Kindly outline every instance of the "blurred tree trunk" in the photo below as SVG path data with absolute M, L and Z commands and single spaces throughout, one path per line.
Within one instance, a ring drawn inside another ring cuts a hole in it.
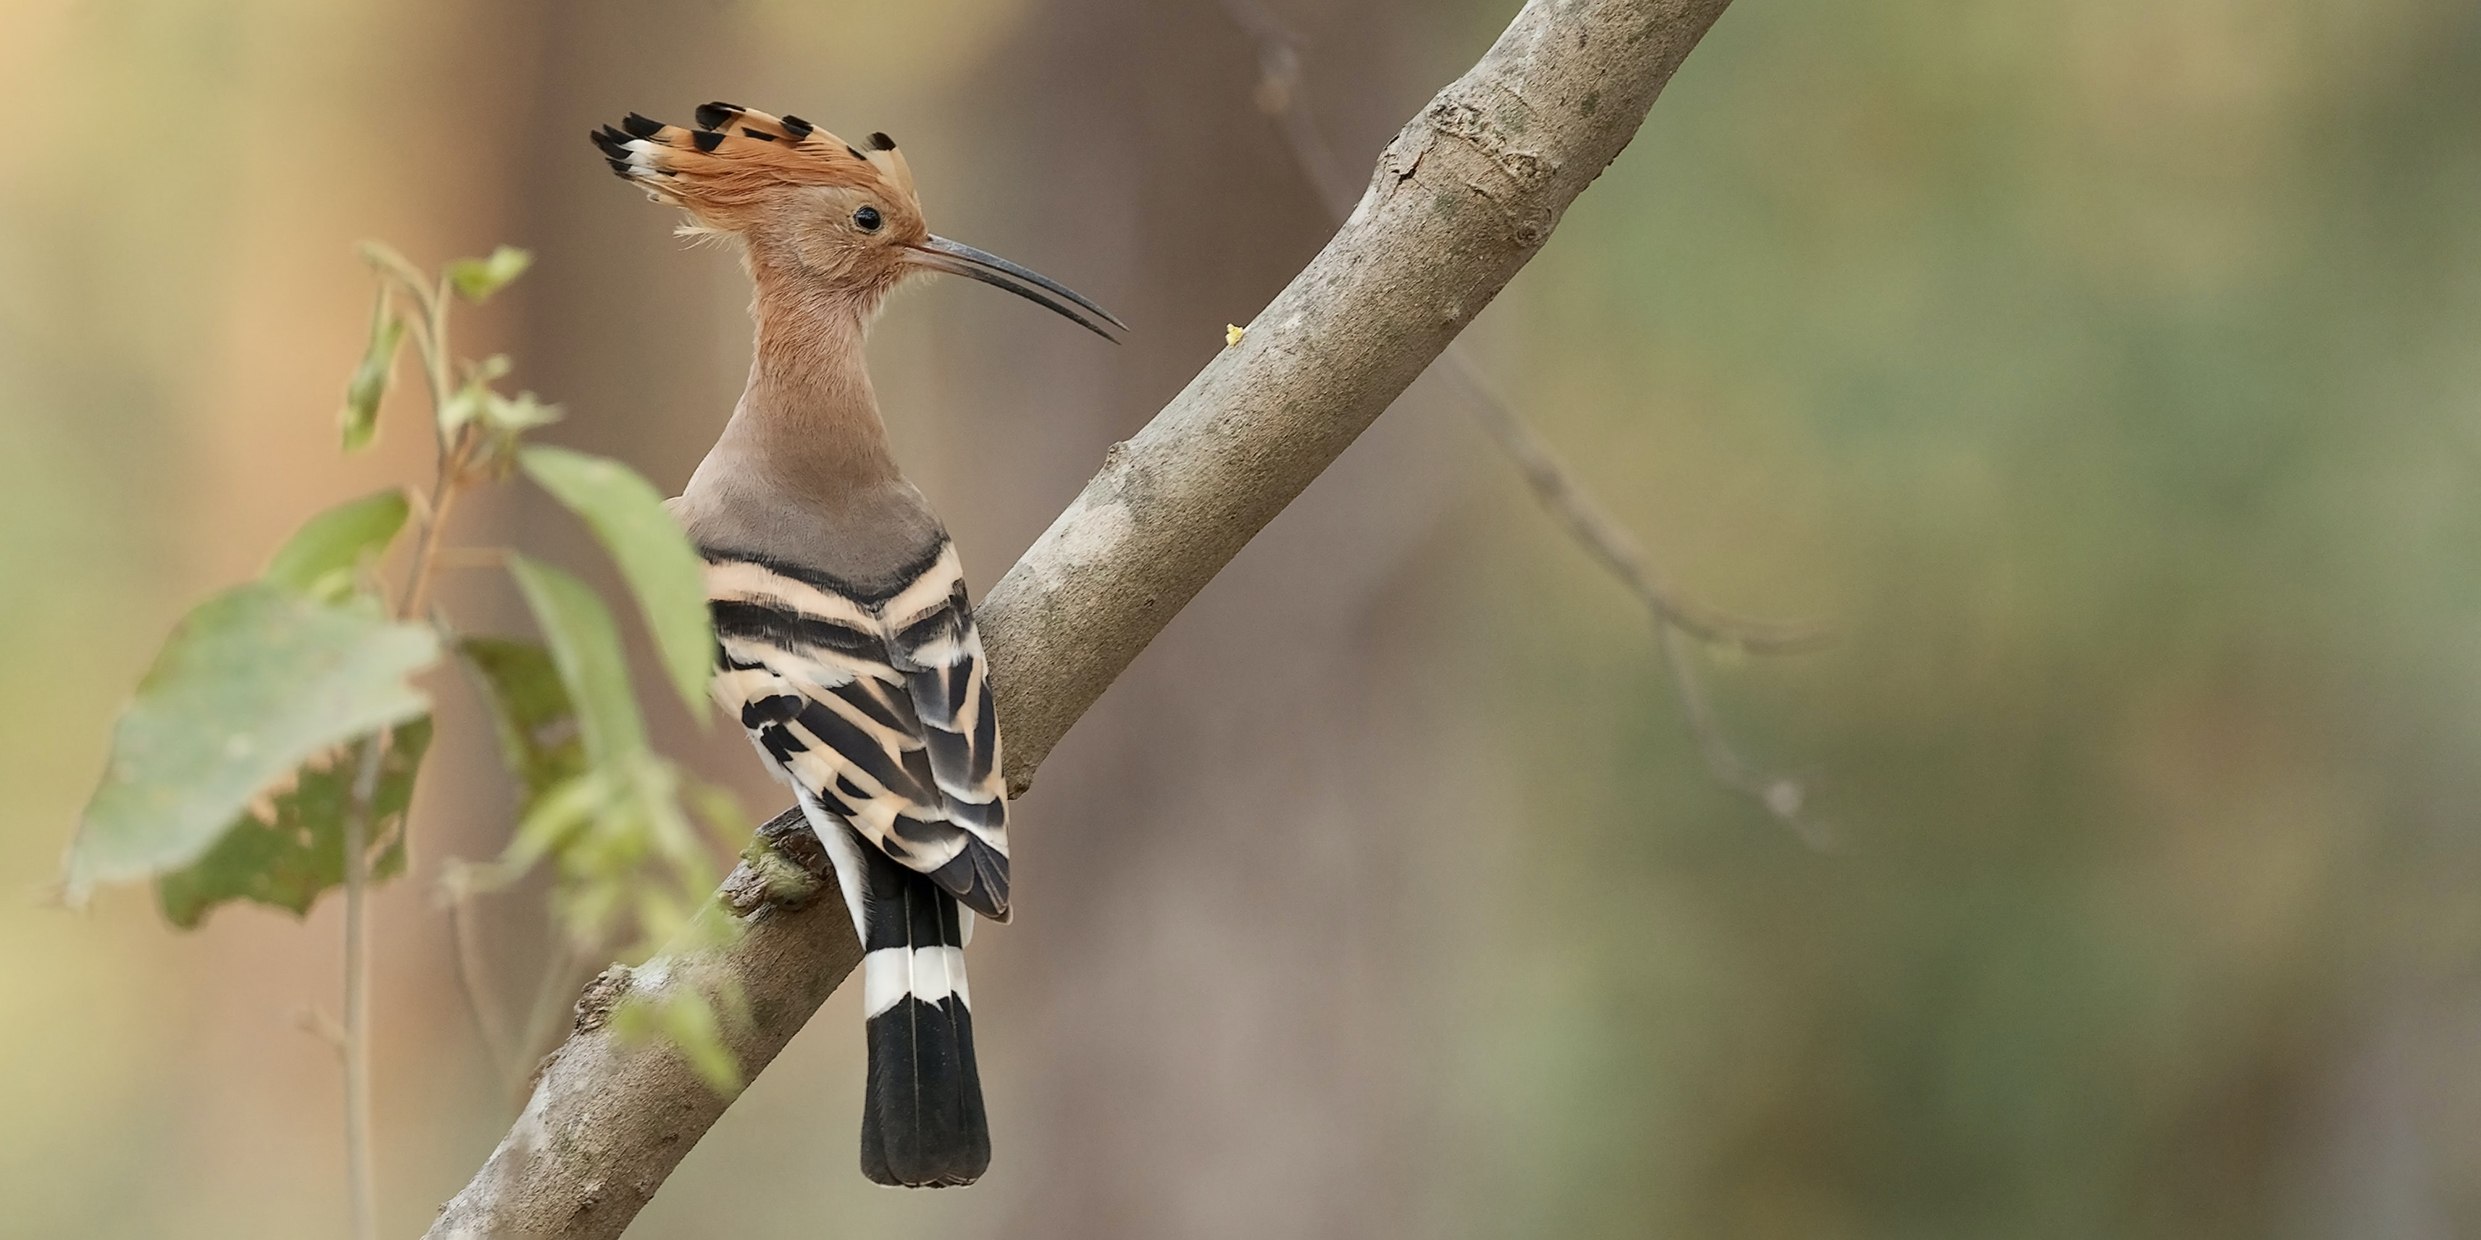
M 1025 804 L 1023 883 L 1029 901 L 1004 968 L 991 969 L 995 1137 L 1026 1190 L 1008 1225 L 1018 1235 L 1357 1236 L 1391 1233 L 1419 1214 L 1428 1006 L 1411 950 L 1440 894 L 1412 881 L 1425 851 L 1459 846 L 1438 833 L 1440 753 L 1401 753 L 1430 729 L 1408 709 L 1424 672 L 1401 646 L 1423 641 L 1410 563 L 1455 490 L 1459 458 L 1434 420 L 1386 419 L 1173 623 L 1071 737 Z M 1063 226 L 1071 271 L 1124 262 L 1135 281 L 1122 315 L 1139 326 L 1114 400 L 1084 409 L 1020 384 L 1051 344 L 1032 333 L 992 332 L 992 344 L 1024 353 L 987 376 L 976 406 L 1031 410 L 996 427 L 979 476 L 1022 526 L 979 557 L 995 564 L 1072 497 L 1105 443 L 1130 433 L 1290 279 L 1330 233 L 1332 221 L 1253 102 L 1257 49 L 1216 5 L 1106 0 L 1027 24 L 968 106 L 992 121 L 993 146 L 1067 157 L 1069 168 L 1005 182 L 1017 210 Z M 1361 6 L 1330 94 L 1354 96 L 1376 122 L 1341 139 L 1359 169 L 1443 75 L 1435 64 L 1406 73 L 1388 62 L 1425 9 L 1394 2 Z M 1125 202 L 1134 227 L 1076 225 Z M 1061 133 L 1093 138 L 1062 149 Z

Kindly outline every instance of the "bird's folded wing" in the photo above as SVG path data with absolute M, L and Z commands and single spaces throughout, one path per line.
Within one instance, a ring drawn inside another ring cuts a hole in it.
M 715 699 L 741 719 L 762 751 L 814 802 L 899 863 L 930 876 L 969 906 L 998 920 L 1008 916 L 1007 849 L 997 727 L 981 648 L 955 555 L 949 547 L 891 594 L 864 598 L 831 580 L 782 566 L 710 553 L 706 577 L 720 649 Z

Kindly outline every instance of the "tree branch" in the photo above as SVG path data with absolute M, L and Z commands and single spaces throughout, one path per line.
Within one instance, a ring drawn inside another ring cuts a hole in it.
M 1107 451 L 1103 468 L 977 609 L 1007 723 L 1009 788 L 1020 794 L 1057 741 L 1160 630 L 1270 520 L 1303 491 L 1429 365 L 1547 239 L 1567 206 L 1625 146 L 1676 69 L 1729 0 L 1529 0 L 1482 61 L 1433 99 L 1389 144 L 1359 205 L 1312 263 L 1140 433 Z M 616 1237 L 727 1106 L 666 1044 L 624 1044 L 607 1025 L 610 1008 L 628 993 L 737 993 L 749 1016 L 726 1033 L 746 1080 L 765 1067 L 860 959 L 841 902 L 813 900 L 823 866 L 789 810 L 760 831 L 773 847 L 754 848 L 703 916 L 742 919 L 745 931 L 721 947 L 670 949 L 637 968 L 608 968 L 579 999 L 575 1034 L 543 1062 L 524 1112 L 476 1176 L 442 1211 L 430 1236 Z

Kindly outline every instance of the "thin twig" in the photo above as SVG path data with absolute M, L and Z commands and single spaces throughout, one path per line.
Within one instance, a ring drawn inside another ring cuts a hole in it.
M 416 551 L 401 598 L 400 619 L 422 615 L 441 550 L 439 538 L 461 488 L 466 454 L 472 438 L 468 427 L 460 429 L 453 446 L 443 450 L 437 478 L 421 522 Z
M 366 848 L 371 826 L 370 817 L 388 734 L 381 732 L 365 744 L 344 831 L 345 926 L 345 973 L 341 1047 L 344 1062 L 348 1176 L 353 1235 L 358 1240 L 377 1240 L 369 1038 L 369 998 L 370 948 L 367 903 L 368 869 Z
M 471 930 L 473 888 L 460 865 L 442 876 L 442 901 L 450 923 L 455 969 L 464 1003 L 496 1072 L 504 1084 L 514 1086 L 516 1079 L 506 1020 L 489 998 L 482 961 Z
M 1486 431 L 1516 465 L 1538 501 L 1565 525 L 1579 544 L 1628 588 L 1663 624 L 1709 645 L 1763 655 L 1796 653 L 1816 649 L 1832 641 L 1832 629 L 1815 622 L 1777 622 L 1739 616 L 1711 607 L 1675 586 L 1627 531 L 1556 456 L 1544 438 L 1500 397 L 1456 346 L 1446 352 L 1452 370 L 1465 385 L 1475 413 Z
M 1527 421 L 1493 388 L 1460 339 L 1448 344 L 1441 359 L 1466 392 L 1466 403 L 1496 445 L 1515 463 L 1538 503 L 1563 524 L 1576 542 L 1634 594 L 1653 621 L 1658 650 L 1675 684 L 1691 733 L 1714 780 L 1751 798 L 1814 848 L 1827 848 L 1832 840 L 1827 825 L 1808 814 L 1806 787 L 1793 777 L 1769 774 L 1743 758 L 1727 738 L 1712 706 L 1691 641 L 1753 654 L 1783 654 L 1815 649 L 1832 640 L 1832 630 L 1819 623 L 1758 621 L 1709 606 L 1676 586 Z M 1343 220 L 1359 195 L 1303 99 L 1300 39 L 1258 0 L 1223 0 L 1227 15 L 1256 41 L 1261 72 L 1254 103 L 1276 122 L 1302 176 L 1334 217 Z

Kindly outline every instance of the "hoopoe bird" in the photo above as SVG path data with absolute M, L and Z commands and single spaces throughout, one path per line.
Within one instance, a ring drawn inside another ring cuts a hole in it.
M 683 231 L 735 240 L 754 284 L 755 356 L 739 406 L 671 509 L 701 552 L 719 650 L 713 698 L 742 722 L 763 759 L 792 790 L 832 863 L 862 947 L 869 1066 L 860 1139 L 860 1166 L 873 1182 L 906 1186 L 968 1185 L 986 1170 L 990 1152 L 962 954 L 977 915 L 1005 923 L 1011 914 L 1001 742 L 986 664 L 957 554 L 942 523 L 893 460 L 862 352 L 865 329 L 886 295 L 917 271 L 961 274 L 1035 301 L 1108 339 L 1124 325 L 1084 297 L 1026 268 L 928 232 L 905 157 L 883 132 L 857 147 L 803 120 L 713 102 L 696 109 L 694 129 L 631 116 L 592 135 L 616 175 L 691 216 Z

